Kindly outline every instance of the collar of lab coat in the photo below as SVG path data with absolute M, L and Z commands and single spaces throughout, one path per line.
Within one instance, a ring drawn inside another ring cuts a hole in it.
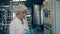
M 15 20 L 17 20 L 19 24 L 20 21 L 22 25 L 22 22 L 19 18 L 15 16 L 13 20 L 17 21 Z M 24 22 L 24 18 L 22 18 L 23 20 Z

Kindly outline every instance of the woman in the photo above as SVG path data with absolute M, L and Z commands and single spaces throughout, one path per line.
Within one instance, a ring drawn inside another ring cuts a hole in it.
M 27 7 L 21 4 L 13 8 L 13 12 L 17 15 L 16 16 L 13 20 L 10 25 L 10 34 L 24 34 L 28 29 L 28 25 L 27 20 L 24 19 L 27 9 Z

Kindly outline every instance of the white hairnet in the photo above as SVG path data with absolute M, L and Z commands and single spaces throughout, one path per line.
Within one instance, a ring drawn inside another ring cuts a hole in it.
M 25 5 L 21 4 L 19 5 L 18 5 L 14 7 L 13 6 L 13 11 L 16 15 L 17 14 L 20 12 L 25 11 L 23 10 L 27 11 L 27 7 Z

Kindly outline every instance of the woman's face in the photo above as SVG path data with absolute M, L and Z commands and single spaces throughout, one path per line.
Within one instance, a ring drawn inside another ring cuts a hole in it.
M 17 15 L 21 18 L 25 17 L 26 13 L 26 11 L 22 11 Z

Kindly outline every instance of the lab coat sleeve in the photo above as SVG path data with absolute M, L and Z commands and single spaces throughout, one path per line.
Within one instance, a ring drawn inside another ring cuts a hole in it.
M 16 34 L 15 24 L 14 26 L 14 24 L 10 24 L 10 28 L 9 26 L 10 31 L 9 29 L 10 34 Z
M 28 25 L 28 21 L 26 20 L 25 26 L 27 30 L 29 29 Z

